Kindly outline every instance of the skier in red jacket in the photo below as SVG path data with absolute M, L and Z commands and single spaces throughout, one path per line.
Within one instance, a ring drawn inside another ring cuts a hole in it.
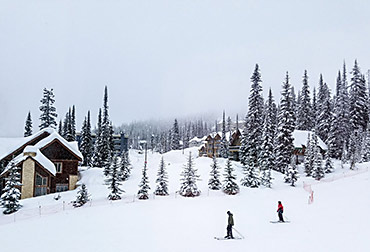
M 285 222 L 283 218 L 283 206 L 281 202 L 282 201 L 278 201 L 278 206 L 277 213 L 278 211 L 279 222 Z

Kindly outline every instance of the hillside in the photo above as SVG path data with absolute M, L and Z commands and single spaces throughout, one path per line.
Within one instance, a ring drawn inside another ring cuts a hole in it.
M 218 191 L 208 191 L 207 186 L 211 162 L 210 158 L 196 158 L 195 163 L 202 180 L 197 183 L 203 194 L 196 198 L 183 198 L 175 193 L 180 187 L 180 175 L 188 152 L 196 153 L 196 148 L 185 149 L 185 155 L 180 151 L 172 151 L 164 155 L 169 175 L 170 196 L 162 197 L 151 195 L 148 201 L 138 201 L 134 196 L 137 192 L 145 155 L 130 150 L 130 156 L 133 167 L 132 177 L 121 186 L 125 191 L 122 200 L 113 202 L 106 200 L 108 192 L 103 180 L 102 170 L 97 168 L 81 169 L 81 183 L 85 183 L 92 197 L 92 202 L 81 208 L 75 209 L 68 203 L 75 199 L 76 191 L 64 192 L 58 201 L 54 200 L 54 194 L 21 201 L 24 206 L 16 215 L 6 216 L 0 214 L 0 223 L 1 251 L 166 251 L 234 251 L 369 251 L 370 220 L 368 216 L 370 201 L 369 163 L 360 164 L 357 171 L 349 171 L 347 167 L 342 170 L 337 163 L 335 172 L 319 183 L 302 175 L 296 187 L 291 187 L 282 182 L 282 174 L 274 173 L 273 189 L 264 188 L 252 189 L 241 187 L 241 193 L 235 196 L 227 196 Z M 242 240 L 217 241 L 213 238 L 226 235 L 227 210 L 234 212 L 235 228 L 246 237 Z M 155 188 L 155 179 L 161 156 L 157 153 L 148 153 L 148 173 L 152 192 Z M 277 219 L 276 211 L 278 199 L 283 202 L 285 209 L 284 216 L 292 222 L 288 224 L 272 224 L 268 221 Z M 311 185 L 315 195 L 313 204 L 308 204 L 308 193 L 303 188 L 303 181 Z M 239 182 L 242 175 L 240 164 L 234 163 Z M 219 159 L 220 168 L 224 168 L 225 160 Z

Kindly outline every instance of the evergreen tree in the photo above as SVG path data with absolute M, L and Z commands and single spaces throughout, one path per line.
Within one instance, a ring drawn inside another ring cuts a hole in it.
M 98 120 L 97 124 L 96 137 L 94 149 L 93 161 L 93 165 L 96 167 L 103 167 L 103 161 L 101 153 L 103 143 L 102 138 L 102 118 L 101 109 L 99 109 Z
M 80 207 L 87 203 L 89 200 L 90 202 L 90 194 L 89 196 L 87 188 L 85 184 L 82 184 L 81 187 L 78 192 L 77 195 L 76 201 L 73 202 L 73 206 L 76 207 Z
M 312 177 L 316 179 L 317 180 L 319 180 L 324 177 L 325 174 L 322 162 L 322 155 L 320 149 L 318 145 L 318 138 L 316 134 L 314 133 L 312 137 L 313 155 L 314 158 L 313 162 L 312 173 Z
M 290 183 L 291 186 L 295 186 L 295 184 L 299 177 L 299 174 L 297 168 L 296 162 L 296 158 L 293 154 L 290 165 L 286 174 L 285 175 L 285 181 L 286 183 Z
M 315 129 L 317 128 L 318 111 L 318 105 L 316 97 L 316 89 L 314 86 L 313 92 L 312 107 L 312 111 L 311 115 L 312 119 L 312 128 Z
M 70 121 L 71 125 L 70 129 L 71 127 L 71 138 L 72 140 L 70 141 L 75 141 L 76 139 L 76 124 L 75 111 L 75 107 L 73 104 L 71 114 L 71 119 Z
M 304 71 L 303 80 L 303 85 L 302 90 L 300 96 L 300 101 L 298 109 L 297 118 L 297 129 L 300 130 L 311 130 L 313 125 L 312 124 L 312 116 L 311 118 L 312 112 L 311 101 L 308 80 L 307 70 Z
M 327 143 L 330 128 L 333 115 L 332 114 L 332 107 L 330 95 L 330 91 L 326 83 L 323 82 L 322 75 L 320 75 L 320 82 L 318 96 L 319 103 L 318 106 L 318 110 L 317 127 L 318 131 L 317 132 L 318 136 L 325 142 Z
M 147 166 L 145 162 L 142 172 L 142 179 L 139 185 L 138 198 L 141 200 L 145 200 L 149 199 L 149 192 L 150 188 L 149 183 L 149 179 L 147 175 Z
M 261 153 L 260 158 L 261 180 L 261 184 L 271 188 L 271 183 L 272 179 L 271 174 L 271 169 L 275 166 L 274 145 L 274 136 L 276 128 L 273 123 L 274 111 L 274 103 L 271 89 L 270 88 L 268 100 L 266 104 L 265 118 L 263 130 L 262 141 Z
M 292 110 L 289 77 L 287 72 L 285 83 L 284 81 L 283 85 L 283 89 L 281 94 L 280 105 L 280 109 L 278 117 L 278 125 L 276 143 L 276 169 L 282 173 L 286 173 L 291 160 L 291 156 L 294 148 L 293 142 L 293 138 L 292 134 L 294 130 L 294 114 Z
M 109 185 L 108 189 L 110 189 L 110 194 L 108 195 L 108 199 L 111 200 L 117 200 L 121 199 L 121 196 L 120 196 L 124 191 L 121 189 L 120 188 L 122 180 L 120 177 L 119 167 L 118 160 L 117 156 L 115 155 L 112 160 L 110 172 L 107 175 L 106 183 Z
M 15 162 L 12 159 L 8 165 L 9 169 L 7 179 L 6 177 L 5 187 L 2 192 L 1 199 L 1 204 L 4 209 L 3 213 L 6 214 L 10 214 L 15 212 L 19 210 L 22 206 L 19 201 L 21 196 L 20 187 L 22 185 L 20 181 L 21 181 L 20 174 L 20 168 L 16 166 Z
M 367 124 L 369 120 L 369 116 L 368 112 L 367 103 L 368 97 L 366 91 L 367 91 L 365 82 L 364 78 L 361 73 L 356 59 L 352 72 L 350 91 L 350 103 L 349 101 L 350 106 L 349 110 L 350 118 L 350 124 L 353 131 L 361 129 L 362 130 L 366 129 Z
M 63 136 L 63 125 L 62 120 L 60 120 L 58 128 L 58 134 L 61 136 Z
M 228 141 L 226 139 L 226 129 L 225 114 L 225 110 L 223 113 L 222 127 L 222 131 L 221 142 L 220 156 L 224 158 L 228 158 L 229 153 L 228 146 Z
M 194 166 L 193 158 L 192 157 L 191 152 L 189 152 L 189 155 L 187 163 L 184 167 L 184 169 L 182 173 L 181 174 L 182 178 L 181 179 L 182 183 L 179 191 L 180 195 L 181 195 L 185 197 L 195 197 L 200 195 L 200 191 L 197 186 L 196 181 L 199 180 L 199 175 L 197 175 L 197 170 Z
M 101 125 L 100 153 L 101 157 L 102 165 L 106 167 L 107 166 L 109 166 L 110 160 L 113 155 L 112 142 L 113 142 L 112 129 L 111 123 L 109 119 L 109 115 L 108 108 L 109 110 L 108 101 L 108 93 L 107 86 L 105 86 L 104 98 L 103 103 L 103 115 Z
M 257 63 L 254 72 L 251 78 L 251 82 L 252 82 L 249 100 L 249 109 L 247 117 L 245 130 L 243 131 L 240 150 L 240 155 L 241 163 L 243 164 L 245 177 L 242 180 L 242 185 L 250 187 L 258 187 L 259 183 L 259 155 L 261 148 L 262 131 L 263 123 L 263 99 L 262 95 L 261 76 L 258 65 Z
M 25 124 L 25 126 L 24 137 L 31 136 L 32 134 L 32 123 L 31 114 L 29 111 L 27 117 Z
M 179 150 L 180 148 L 180 141 L 179 128 L 177 119 L 176 118 L 172 128 L 171 133 L 171 150 Z
M 356 130 L 354 130 L 351 134 L 349 139 L 347 157 L 346 157 L 350 162 L 350 169 L 352 169 L 352 171 L 355 167 L 355 164 L 361 161 L 362 157 L 361 156 L 362 136 L 362 130 L 360 129 Z
M 129 158 L 129 152 L 127 151 L 122 151 L 121 157 L 120 168 L 120 172 L 122 180 L 125 181 L 130 177 L 131 173 L 131 166 Z
M 237 183 L 236 182 L 236 176 L 233 174 L 234 170 L 231 163 L 230 159 L 227 159 L 227 161 L 225 169 L 224 179 L 222 187 L 222 189 L 225 194 L 232 195 L 239 193 L 239 187 Z
M 219 178 L 220 176 L 219 171 L 219 167 L 217 161 L 217 160 L 214 156 L 213 158 L 213 162 L 211 165 L 210 179 L 209 180 L 208 185 L 211 190 L 220 190 L 221 188 L 221 183 Z
M 312 174 L 313 165 L 314 157 L 313 149 L 313 145 L 311 142 L 312 139 L 311 138 L 310 134 L 308 134 L 308 137 L 306 146 L 304 156 L 304 170 L 306 174 L 306 176 L 311 176 Z
M 83 163 L 84 166 L 89 166 L 92 164 L 93 146 L 91 131 L 90 112 L 89 110 L 86 118 L 85 116 L 85 119 L 83 123 L 81 134 L 81 142 L 80 151 L 84 158 Z
M 325 161 L 324 172 L 327 173 L 332 173 L 334 169 L 333 163 L 330 157 L 329 152 L 330 151 L 328 151 L 325 156 Z
M 56 112 L 56 108 L 53 105 L 55 101 L 54 97 L 53 89 L 48 90 L 44 87 L 43 94 L 43 98 L 39 101 L 41 102 L 41 106 L 39 108 L 41 112 L 40 119 L 41 123 L 39 127 L 40 129 L 41 130 L 48 127 L 56 128 L 57 125 L 56 120 L 57 116 Z
M 370 160 L 370 123 L 368 123 L 366 131 L 364 133 L 362 146 L 362 161 L 365 162 L 369 162 Z
M 343 79 L 341 78 L 341 74 L 339 71 L 336 84 L 336 95 L 335 99 L 333 113 L 333 118 L 331 128 L 329 143 L 331 151 L 330 155 L 334 158 L 341 159 L 342 157 L 344 144 L 348 142 L 349 136 L 349 110 L 347 86 L 346 76 L 345 72 L 343 75 Z M 343 68 L 345 70 L 345 64 Z
M 157 186 L 155 191 L 155 195 L 158 195 L 165 196 L 169 195 L 168 184 L 168 175 L 166 169 L 164 159 L 162 155 L 159 168 L 157 175 L 157 181 L 156 179 Z

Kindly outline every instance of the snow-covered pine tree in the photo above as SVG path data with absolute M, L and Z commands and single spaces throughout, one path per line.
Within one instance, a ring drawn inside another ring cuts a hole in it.
M 308 133 L 308 137 L 306 146 L 304 154 L 304 171 L 306 174 L 306 176 L 311 176 L 312 174 L 313 160 L 313 150 L 311 142 L 311 135 L 309 134 Z
M 214 157 L 213 156 L 213 161 L 211 165 L 210 180 L 209 178 L 208 185 L 209 189 L 214 190 L 219 190 L 221 189 L 221 185 L 219 169 L 218 163 L 216 158 Z
M 294 155 L 292 155 L 291 162 L 287 172 L 285 175 L 285 181 L 286 183 L 290 183 L 291 186 L 295 186 L 295 184 L 299 177 L 299 174 L 297 169 L 296 160 L 296 156 Z
M 6 214 L 10 214 L 15 212 L 19 210 L 22 206 L 19 201 L 21 196 L 20 188 L 21 184 L 20 171 L 19 173 L 20 168 L 16 166 L 14 160 L 10 161 L 8 165 L 9 169 L 8 171 L 8 175 L 6 179 L 5 186 L 2 192 L 1 199 L 1 204 L 4 209 L 3 213 Z
M 361 161 L 361 157 L 362 137 L 362 129 L 358 129 L 351 132 L 349 140 L 348 147 L 347 155 L 346 159 L 349 160 L 350 164 L 350 169 L 355 169 L 355 164 Z
M 108 189 L 110 189 L 110 194 L 108 195 L 108 199 L 111 200 L 117 200 L 121 199 L 121 196 L 120 196 L 124 191 L 120 188 L 122 180 L 120 176 L 119 168 L 118 159 L 116 155 L 114 155 L 112 159 L 111 167 L 111 171 L 107 176 L 106 182 L 108 185 Z
M 154 193 L 157 195 L 165 196 L 169 195 L 168 184 L 168 175 L 166 169 L 164 159 L 162 155 L 161 159 L 156 181 L 157 185 L 156 189 Z
M 91 131 L 90 112 L 89 110 L 86 118 L 85 116 L 85 119 L 83 123 L 81 134 L 81 141 L 80 150 L 84 158 L 83 163 L 84 166 L 89 166 L 92 164 L 93 146 Z
M 318 95 L 318 100 L 320 101 L 318 105 L 318 109 L 317 128 L 318 129 L 317 134 L 326 144 L 328 139 L 331 122 L 333 117 L 332 110 L 332 105 L 330 95 L 330 91 L 326 83 L 323 82 L 322 75 L 320 75 L 320 83 Z
M 313 90 L 312 107 L 312 111 L 311 115 L 312 121 L 312 129 L 316 129 L 317 125 L 318 113 L 318 106 L 316 96 L 316 89 L 315 86 Z
M 349 106 L 348 101 L 349 101 L 347 89 L 347 83 L 346 79 L 342 79 L 340 71 L 338 74 L 336 85 L 336 95 L 334 104 L 332 125 L 331 128 L 329 143 L 331 151 L 330 155 L 334 158 L 341 159 L 343 152 L 343 145 L 348 142 L 349 136 Z M 346 74 L 344 73 L 342 78 L 346 78 Z M 343 68 L 345 70 L 345 64 Z
M 200 195 L 200 191 L 197 186 L 196 181 L 199 180 L 199 175 L 197 175 L 197 169 L 195 168 L 191 152 L 189 152 L 188 162 L 184 165 L 184 169 L 180 176 L 182 176 L 181 181 L 182 181 L 181 186 L 179 192 L 179 194 L 185 197 L 195 197 Z
M 103 167 L 103 162 L 101 152 L 103 142 L 102 141 L 102 118 L 101 109 L 99 109 L 98 120 L 97 124 L 96 137 L 94 148 L 93 162 L 93 166 L 98 167 Z
M 225 194 L 232 195 L 239 193 L 239 187 L 237 183 L 236 182 L 236 175 L 233 173 L 234 171 L 232 164 L 230 160 L 231 159 L 227 159 L 224 176 L 224 182 L 222 186 L 222 189 Z
M 100 153 L 103 167 L 104 166 L 109 166 L 110 160 L 111 159 L 113 155 L 112 142 L 113 141 L 111 123 L 109 119 L 109 115 L 108 108 L 109 110 L 108 101 L 108 93 L 107 86 L 105 86 L 104 96 L 103 103 L 103 114 L 101 126 L 101 138 Z
M 367 124 L 369 120 L 369 117 L 367 105 L 368 96 L 366 92 L 366 84 L 363 76 L 360 71 L 360 69 L 356 60 L 353 68 L 351 73 L 352 73 L 351 83 L 350 90 L 350 100 L 349 105 L 350 103 L 349 111 L 350 119 L 350 123 L 352 131 L 361 129 L 362 130 L 366 129 Z
M 63 136 L 63 124 L 61 119 L 58 126 L 58 134 L 61 136 Z
M 278 125 L 276 139 L 276 169 L 282 173 L 286 173 L 291 160 L 291 156 L 294 148 L 293 142 L 293 138 L 292 134 L 294 130 L 294 114 L 292 110 L 290 89 L 289 76 L 287 72 L 285 81 L 283 84 L 280 102 L 280 108 L 278 118 Z
M 271 169 L 275 166 L 274 145 L 274 136 L 276 127 L 273 123 L 274 111 L 274 102 L 271 89 L 270 87 L 268 100 L 265 107 L 266 107 L 264 124 L 263 129 L 261 150 L 260 159 L 259 164 L 260 162 L 261 178 L 261 184 L 268 187 L 271 187 L 272 178 L 271 175 Z
M 67 113 L 66 113 L 63 125 L 63 134 L 62 136 L 68 141 L 74 141 L 74 139 L 72 135 L 71 115 L 71 109 L 70 107 Z
M 303 84 L 300 96 L 300 101 L 298 109 L 297 118 L 297 129 L 300 130 L 311 130 L 313 125 L 312 124 L 312 109 L 311 104 L 310 91 L 309 87 L 308 80 L 307 70 L 304 71 L 303 80 Z
M 31 136 L 32 134 L 32 123 L 31 114 L 29 110 L 25 124 L 25 126 L 24 137 Z
M 140 184 L 139 183 L 138 199 L 142 200 L 146 200 L 149 199 L 149 192 L 150 188 L 149 183 L 149 179 L 147 175 L 147 166 L 145 162 L 142 172 L 142 178 Z
M 131 166 L 129 158 L 129 152 L 127 151 L 122 151 L 121 155 L 120 168 L 120 172 L 122 180 L 125 181 L 130 177 L 131 173 Z
M 80 207 L 87 203 L 89 200 L 90 202 L 90 196 L 88 192 L 87 188 L 85 184 L 82 184 L 81 187 L 77 193 L 77 197 L 75 201 L 73 202 L 73 206 L 76 207 Z
M 47 90 L 45 87 L 43 90 L 43 98 L 39 101 L 41 102 L 41 106 L 39 108 L 41 112 L 40 119 L 41 123 L 39 127 L 40 129 L 41 130 L 48 127 L 56 128 L 57 125 L 56 120 L 57 116 L 56 109 L 53 105 L 55 101 L 54 97 L 53 89 Z
M 223 111 L 222 129 L 221 144 L 220 152 L 220 156 L 224 158 L 228 158 L 229 153 L 228 146 L 228 141 L 226 139 L 226 126 L 225 115 L 225 111 Z
M 369 162 L 370 160 L 370 123 L 368 123 L 366 131 L 364 133 L 362 147 L 362 161 L 365 162 Z
M 179 128 L 177 119 L 175 119 L 171 132 L 171 150 L 179 150 L 180 148 L 180 139 Z
M 312 177 L 316 179 L 317 180 L 319 180 L 325 176 L 324 168 L 322 162 L 323 158 L 322 157 L 321 150 L 318 144 L 318 138 L 315 132 L 314 131 L 312 138 L 312 142 L 311 142 L 313 150 L 313 158 L 314 156 L 312 171 Z
M 71 138 L 72 140 L 70 141 L 75 141 L 76 139 L 76 122 L 75 109 L 75 105 L 72 106 L 71 117 L 71 122 L 70 120 L 71 127 L 70 125 L 71 131 Z
M 334 169 L 333 163 L 330 157 L 329 152 L 330 154 L 330 152 L 329 149 L 325 155 L 325 159 L 324 172 L 327 173 L 332 173 Z
M 261 76 L 258 64 L 257 63 L 254 72 L 251 78 L 251 88 L 249 100 L 249 108 L 246 122 L 246 126 L 243 132 L 242 137 L 240 151 L 240 158 L 243 165 L 245 177 L 242 180 L 242 185 L 249 187 L 258 187 L 260 183 L 259 178 L 259 156 L 261 148 L 262 133 L 263 121 L 263 102 L 261 81 Z
M 227 121 L 227 126 L 226 131 L 230 132 L 231 131 L 233 130 L 232 124 L 232 120 L 230 116 L 228 116 Z

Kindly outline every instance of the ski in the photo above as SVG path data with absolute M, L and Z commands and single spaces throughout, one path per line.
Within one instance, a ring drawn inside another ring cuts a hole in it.
M 285 222 L 277 221 L 270 221 L 270 223 L 283 223 L 281 224 L 286 223 L 290 223 L 290 221 L 283 221 Z
M 239 237 L 235 237 L 232 239 L 221 237 L 214 237 L 214 239 L 219 240 L 240 240 L 244 238 Z

